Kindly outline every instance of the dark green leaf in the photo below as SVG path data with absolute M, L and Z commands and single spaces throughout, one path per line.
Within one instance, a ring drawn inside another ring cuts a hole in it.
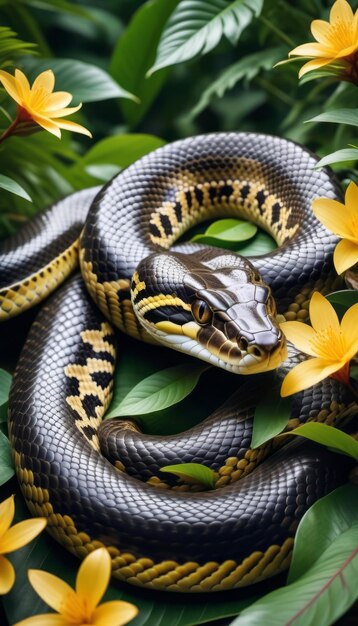
M 26 58 L 23 63 L 23 66 L 26 71 L 29 80 L 34 80 L 38 74 L 48 69 L 52 69 L 55 75 L 56 81 L 56 91 L 63 90 L 72 93 L 74 101 L 79 102 L 95 102 L 105 100 L 112 98 L 126 98 L 135 99 L 135 97 L 124 89 L 117 83 L 112 78 L 109 74 L 102 69 L 84 62 L 72 59 L 58 59 Z
M 199 55 L 203 55 L 214 49 L 224 36 L 234 45 L 238 40 L 242 32 L 252 21 L 254 16 L 260 14 L 264 0 L 181 0 L 170 18 L 161 38 L 155 62 L 148 73 L 150 75 L 159 69 L 191 59 Z
M 65 0 L 26 0 L 26 4 L 38 8 L 50 11 L 66 12 L 67 13 L 89 19 L 91 18 L 91 14 L 81 7 L 71 1 Z
M 352 515 L 352 500 L 357 501 L 357 491 L 344 494 L 344 500 L 340 500 L 341 508 L 336 512 L 335 503 L 337 491 L 327 496 L 323 516 L 321 508 L 317 517 L 314 510 L 321 502 L 316 503 L 306 514 L 301 523 L 311 515 L 315 516 L 315 533 L 308 533 L 311 541 L 306 541 L 305 552 L 313 550 L 316 558 L 307 570 L 301 567 L 299 573 L 292 583 L 268 594 L 245 610 L 232 622 L 231 626 L 315 626 L 331 626 L 354 602 L 358 596 L 358 587 L 356 583 L 358 572 L 358 528 L 357 517 Z M 319 533 L 330 534 L 330 542 L 320 540 Z M 342 512 L 348 523 L 345 530 L 341 531 L 342 524 L 341 520 Z M 296 549 L 296 556 L 302 547 L 302 541 Z M 315 545 L 315 540 L 322 549 L 318 552 Z M 336 515 L 339 520 L 336 525 Z
M 146 79 L 146 72 L 154 61 L 157 47 L 163 27 L 172 12 L 178 3 L 178 0 L 151 0 L 140 7 L 134 15 L 129 25 L 115 47 L 110 64 L 110 72 L 114 79 L 126 89 L 137 96 L 140 102 L 136 104 L 129 101 L 122 101 L 120 106 L 127 121 L 132 126 L 138 123 L 149 107 L 162 85 L 167 75 L 167 71 L 163 70 Z
M 358 365 L 352 365 L 350 369 L 350 377 L 358 381 Z
M 293 435 L 302 436 L 321 444 L 336 452 L 351 456 L 358 462 L 358 442 L 351 436 L 331 426 L 325 424 L 314 422 L 309 422 L 298 427 L 291 431 L 290 431 L 289 435 Z
M 214 471 L 206 466 L 199 463 L 180 463 L 182 464 L 170 465 L 162 467 L 160 471 L 171 473 L 188 482 L 200 483 L 206 487 L 212 489 L 214 488 L 215 480 L 215 475 Z
M 167 368 L 153 374 L 138 383 L 118 405 L 113 406 L 113 401 L 106 418 L 112 417 L 123 416 L 140 415 L 161 410 L 177 403 L 188 395 L 195 387 L 201 375 L 209 366 L 205 364 L 195 362 L 185 365 L 180 365 Z
M 318 501 L 306 512 L 298 527 L 295 540 L 292 560 L 288 576 L 288 583 L 293 583 L 305 573 L 325 551 L 332 542 L 342 533 L 350 529 L 356 522 L 358 518 L 358 489 L 356 485 L 348 484 L 340 487 Z
M 329 154 L 320 160 L 315 167 L 316 168 L 325 167 L 323 166 L 344 162 L 354 161 L 358 159 L 358 149 L 352 148 L 345 148 Z
M 306 122 L 324 122 L 341 124 L 345 124 L 353 126 L 358 126 L 358 109 L 339 109 L 326 112 L 316 116 Z
M 251 444 L 252 448 L 256 448 L 278 434 L 283 430 L 291 416 L 291 398 L 281 398 L 280 393 L 281 382 L 274 379 L 271 384 L 267 385 L 264 389 L 263 395 L 256 406 L 254 417 L 252 440 Z
M 276 249 L 277 245 L 273 239 L 269 234 L 265 232 L 260 230 L 255 236 L 252 240 L 239 246 L 235 246 L 235 251 L 243 256 L 258 256 L 269 253 Z
M 12 462 L 10 443 L 8 439 L 0 429 L 0 485 L 2 485 L 8 481 L 14 474 L 14 470 Z
M 11 375 L 6 371 L 2 369 L 0 369 L 0 406 L 7 402 L 10 388 L 12 379 Z
M 9 192 L 16 195 L 21 197 L 31 202 L 33 202 L 31 198 L 24 188 L 11 178 L 0 173 L 0 188 L 4 189 Z
M 83 158 L 79 160 L 75 167 L 76 170 L 93 165 L 111 165 L 123 169 L 141 157 L 155 149 L 164 145 L 164 141 L 151 135 L 139 134 L 131 134 L 129 135 L 120 135 L 107 138 L 99 142 L 85 154 Z
M 353 305 L 358 303 L 358 291 L 351 289 L 345 289 L 347 290 L 342 290 L 330 293 L 326 297 L 329 302 L 333 305 L 337 304 L 343 306 L 347 310 Z

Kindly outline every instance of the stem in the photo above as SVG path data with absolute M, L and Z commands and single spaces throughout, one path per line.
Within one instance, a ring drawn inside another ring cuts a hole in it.
M 20 117 L 19 112 L 16 117 L 12 122 L 8 128 L 6 129 L 0 137 L 0 143 L 2 143 L 5 139 L 11 135 L 18 124 L 20 120 Z
M 261 15 L 258 18 L 259 22 L 260 21 L 264 24 L 281 39 L 284 43 L 288 44 L 291 48 L 295 48 L 295 42 L 271 22 L 265 17 Z
M 259 77 L 255 79 L 255 82 L 269 93 L 280 100 L 286 104 L 290 106 L 294 106 L 296 104 L 296 100 L 283 91 L 272 84 L 268 81 Z

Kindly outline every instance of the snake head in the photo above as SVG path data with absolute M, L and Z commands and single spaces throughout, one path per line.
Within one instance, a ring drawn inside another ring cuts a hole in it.
M 231 253 L 221 255 L 217 250 L 214 258 L 199 262 L 194 255 L 185 255 L 178 253 L 160 253 L 152 254 L 140 263 L 132 282 L 132 304 L 140 322 L 155 339 L 165 345 L 201 359 L 232 372 L 242 374 L 251 374 L 275 369 L 288 356 L 285 340 L 276 320 L 276 307 L 270 288 L 248 260 Z

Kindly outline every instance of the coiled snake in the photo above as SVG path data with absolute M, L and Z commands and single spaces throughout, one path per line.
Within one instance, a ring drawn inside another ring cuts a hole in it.
M 66 198 L 29 223 L 20 233 L 4 243 L 0 253 L 0 318 L 6 319 L 42 300 L 69 275 L 76 264 L 79 247 L 82 276 L 70 279 L 43 307 L 31 329 L 15 372 L 9 406 L 9 429 L 18 479 L 31 513 L 48 517 L 48 532 L 80 558 L 99 545 L 107 545 L 113 560 L 113 575 L 130 583 L 159 590 L 201 592 L 222 590 L 247 585 L 277 573 L 288 566 L 297 524 L 308 507 L 342 481 L 339 466 L 325 449 L 305 443 L 288 444 L 261 463 L 276 443 L 250 450 L 253 413 L 262 378 L 254 377 L 207 420 L 184 433 L 167 438 L 143 435 L 132 421 L 124 420 L 115 425 L 109 420 L 102 425 L 103 449 L 113 464 L 99 452 L 98 428 L 111 399 L 116 340 L 110 322 L 133 337 L 167 345 L 241 375 L 277 368 L 279 377 L 304 357 L 290 346 L 287 360 L 285 343 L 276 320 L 276 310 L 287 319 L 308 320 L 307 305 L 313 289 L 328 293 L 337 283 L 331 259 L 336 240 L 314 217 L 309 206 L 316 196 L 339 197 L 339 190 L 328 171 L 314 169 L 316 157 L 301 147 L 284 139 L 247 133 L 216 134 L 184 139 L 159 149 L 137 161 L 101 189 L 89 189 Z M 233 252 L 189 244 L 173 245 L 183 232 L 198 222 L 219 216 L 240 216 L 252 220 L 272 234 L 280 247 L 273 252 L 247 261 Z M 347 390 L 331 378 L 293 397 L 291 426 L 312 418 L 335 425 L 358 411 Z M 182 486 L 166 489 L 159 472 L 162 465 L 189 461 L 203 462 L 217 471 L 216 490 L 191 494 Z

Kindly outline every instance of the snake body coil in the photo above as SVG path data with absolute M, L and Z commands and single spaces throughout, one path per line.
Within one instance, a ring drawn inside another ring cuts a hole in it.
M 341 482 L 342 476 L 327 450 L 302 443 L 289 444 L 260 463 L 278 445 L 274 442 L 256 450 L 250 450 L 253 413 L 261 378 L 256 377 L 210 417 L 186 433 L 162 438 L 143 435 L 131 421 L 105 422 L 99 432 L 107 459 L 99 453 L 98 429 L 111 398 L 115 357 L 115 334 L 107 320 L 134 337 L 165 344 L 240 374 L 276 368 L 287 351 L 276 321 L 276 309 L 288 319 L 306 319 L 309 296 L 314 288 L 327 293 L 333 286 L 332 255 L 336 240 L 314 217 L 309 209 L 314 196 L 338 197 L 337 186 L 326 171 L 314 170 L 315 157 L 295 144 L 277 138 L 243 133 L 211 135 L 180 141 L 160 149 L 132 165 L 101 190 L 87 190 L 58 203 L 56 217 L 63 211 L 61 237 L 54 236 L 52 212 L 39 218 L 26 232 L 9 241 L 0 257 L 3 278 L 0 288 L 2 318 L 15 314 L 40 299 L 71 271 L 82 217 L 93 198 L 80 243 L 81 270 L 86 286 L 102 313 L 90 302 L 80 277 L 72 278 L 43 308 L 32 327 L 15 373 L 10 400 L 9 426 L 18 478 L 31 513 L 48 517 L 48 532 L 81 558 L 98 545 L 107 545 L 113 560 L 113 575 L 132 584 L 173 591 L 217 591 L 250 584 L 279 572 L 289 564 L 297 524 L 310 505 Z M 274 235 L 280 247 L 273 253 L 247 261 L 230 252 L 183 243 L 167 251 L 183 232 L 199 221 L 228 214 L 251 219 Z M 357 406 L 339 382 L 329 379 L 293 397 L 290 427 L 313 418 L 335 425 L 357 413 Z M 191 461 L 204 463 L 217 471 L 217 490 L 192 494 L 166 485 L 158 476 L 163 464 Z M 280 377 L 304 357 L 289 347 L 287 360 L 277 369 Z

